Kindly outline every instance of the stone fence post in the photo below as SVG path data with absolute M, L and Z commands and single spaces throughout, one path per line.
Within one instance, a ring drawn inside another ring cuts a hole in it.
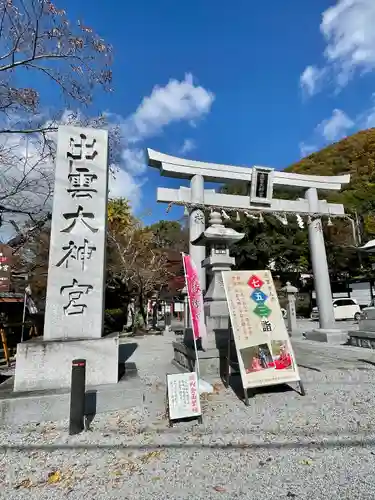
M 190 323 L 189 318 L 189 306 L 188 295 L 186 285 L 181 292 L 182 296 L 183 294 L 184 302 L 183 318 L 184 326 L 184 330 L 186 331 L 189 327 Z
M 287 296 L 287 325 L 288 331 L 290 336 L 297 333 L 298 329 L 297 327 L 296 304 L 295 306 L 296 298 L 296 294 L 298 293 L 298 289 L 296 287 L 292 286 L 290 282 L 287 282 L 285 287 L 282 288 L 282 291 L 286 292 Z

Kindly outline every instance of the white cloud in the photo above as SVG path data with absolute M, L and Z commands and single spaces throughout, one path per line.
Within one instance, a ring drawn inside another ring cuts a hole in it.
M 370 106 L 364 111 L 357 116 L 355 121 L 358 128 L 359 129 L 365 129 L 375 127 L 375 92 L 372 96 L 371 101 L 372 101 Z
M 141 187 L 144 182 L 143 177 L 147 169 L 143 147 L 145 140 L 163 132 L 166 127 L 174 123 L 185 121 L 191 126 L 196 126 L 198 120 L 209 112 L 214 101 L 215 97 L 213 93 L 194 82 L 192 74 L 186 74 L 183 80 L 172 79 L 164 86 L 155 86 L 149 96 L 145 97 L 134 113 L 125 119 L 121 116 L 113 113 L 106 113 L 105 117 L 110 125 L 119 127 L 126 143 L 121 145 L 121 151 L 115 162 L 117 171 L 116 180 L 111 180 L 111 196 L 117 196 L 130 197 L 138 200 L 141 195 Z M 187 139 L 183 145 L 184 153 L 192 150 L 195 146 L 191 139 Z M 62 118 L 63 123 L 72 122 L 72 112 L 65 111 Z M 73 119 L 82 120 L 81 115 Z
M 327 60 L 337 66 L 340 83 L 345 84 L 353 71 L 357 69 L 367 71 L 375 69 L 375 2 L 372 0 L 339 0 L 336 5 L 328 9 L 323 13 L 323 17 L 321 25 L 321 31 L 326 40 L 327 44 L 324 54 Z
M 345 86 L 356 71 L 367 72 L 375 69 L 375 0 L 337 0 L 336 4 L 323 12 L 320 30 L 326 42 L 326 47 L 324 51 L 325 67 L 321 69 L 315 69 L 319 72 L 331 71 L 339 87 Z M 301 81 L 305 72 L 309 76 L 308 68 L 313 68 L 313 66 L 308 66 L 301 77 Z
M 349 118 L 346 113 L 339 109 L 334 109 L 331 116 L 320 123 L 315 129 L 322 135 L 325 140 L 329 141 L 333 141 L 338 140 L 347 135 L 348 131 L 354 128 L 355 124 L 353 120 Z
M 315 127 L 314 132 L 308 143 L 303 142 L 299 145 L 301 156 L 303 157 L 307 156 L 332 142 L 340 140 L 349 134 L 364 128 L 375 126 L 375 95 L 374 98 L 374 105 L 366 111 L 352 119 L 343 111 L 339 109 L 333 109 L 331 116 L 323 120 Z
M 174 123 L 185 121 L 188 125 L 195 124 L 210 111 L 215 95 L 193 81 L 193 75 L 187 74 L 183 80 L 172 79 L 164 86 L 155 86 L 148 97 L 144 98 L 134 113 L 127 118 L 111 113 L 106 113 L 103 120 L 85 118 L 82 114 L 66 110 L 61 115 L 59 123 L 108 128 L 110 132 L 111 156 L 110 161 L 115 172 L 115 178 L 110 178 L 110 197 L 127 197 L 132 203 L 133 209 L 139 207 L 141 196 L 141 189 L 146 179 L 145 174 L 147 167 L 144 154 L 144 140 L 161 133 L 168 126 Z M 36 137 L 29 135 L 26 140 L 23 136 L 10 134 L 0 137 L 0 161 L 2 165 L 0 179 L 0 203 L 5 204 L 3 198 L 26 172 L 26 181 L 24 180 L 19 193 L 7 197 L 7 203 L 18 208 L 29 208 L 34 204 L 39 207 L 44 200 L 48 198 L 48 210 L 51 206 L 50 190 L 53 185 L 54 167 L 52 157 L 48 155 L 40 161 L 41 149 Z M 183 146 L 186 153 L 194 147 L 194 142 L 187 138 Z M 122 131 L 122 138 L 117 143 L 116 127 Z M 52 133 L 47 136 L 53 145 L 56 135 Z M 44 118 L 45 126 L 51 125 L 51 121 Z M 7 163 L 3 162 L 5 151 L 8 155 Z M 6 128 L 13 128 L 15 123 L 9 123 Z M 13 118 L 19 120 L 19 116 Z
M 301 142 L 299 145 L 300 153 L 301 157 L 305 157 L 310 155 L 313 153 L 318 150 L 318 149 L 319 148 L 312 144 L 308 144 L 304 142 Z
M 144 180 L 139 179 L 133 176 L 128 172 L 121 168 L 110 175 L 109 180 L 109 198 L 127 198 L 130 202 L 131 206 L 133 210 L 137 210 L 139 208 L 141 199 L 141 190 Z
M 300 78 L 300 85 L 303 91 L 310 95 L 310 96 L 316 93 L 320 85 L 322 79 L 324 75 L 324 71 L 319 69 L 314 66 L 307 66 L 302 74 Z
M 180 81 L 172 79 L 164 86 L 155 86 L 149 96 L 143 98 L 141 103 L 133 114 L 124 120 L 120 117 L 113 115 L 107 115 L 120 125 L 123 134 L 128 142 L 121 155 L 121 166 L 127 176 L 118 177 L 116 193 L 121 183 L 126 181 L 129 186 L 124 189 L 131 194 L 134 189 L 133 199 L 140 199 L 143 180 L 139 180 L 139 176 L 144 175 L 147 168 L 145 161 L 144 152 L 139 146 L 148 138 L 159 135 L 166 127 L 178 122 L 186 121 L 190 126 L 196 126 L 198 119 L 209 113 L 215 98 L 213 93 L 201 86 L 194 83 L 194 77 L 190 74 L 186 74 L 184 79 Z M 191 139 L 187 139 L 184 143 L 182 149 L 185 154 L 196 146 Z
M 143 149 L 136 149 L 124 148 L 121 153 L 121 159 L 123 163 L 123 167 L 129 172 L 135 175 L 140 175 L 144 173 L 147 167 L 145 160 L 145 153 Z
M 365 116 L 365 126 L 362 128 L 371 128 L 375 127 L 375 106 L 374 106 L 368 110 Z
M 323 120 L 316 126 L 311 138 L 308 142 L 301 142 L 299 146 L 301 156 L 303 157 L 308 156 L 331 142 L 337 141 L 347 135 L 351 131 L 355 131 L 359 126 L 360 121 L 358 117 L 353 120 L 343 111 L 339 109 L 334 109 L 330 117 Z
M 201 86 L 195 85 L 191 74 L 186 74 L 184 80 L 180 81 L 172 79 L 163 87 L 155 86 L 150 95 L 144 98 L 133 115 L 131 115 L 124 125 L 124 129 L 128 138 L 129 142 L 138 142 L 146 138 L 160 134 L 165 127 L 175 122 L 196 120 L 209 112 L 215 98 L 214 94 Z
M 185 139 L 183 144 L 179 151 L 180 154 L 186 154 L 190 152 L 196 148 L 196 146 L 195 142 L 191 139 Z

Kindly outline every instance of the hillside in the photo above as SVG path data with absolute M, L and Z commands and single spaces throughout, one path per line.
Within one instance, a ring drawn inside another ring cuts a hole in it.
M 348 212 L 355 210 L 359 213 L 367 216 L 367 226 L 372 225 L 372 214 L 375 214 L 375 128 L 371 128 L 357 133 L 323 149 L 305 158 L 285 169 L 289 172 L 320 175 L 337 175 L 345 173 L 351 173 L 351 182 L 349 186 L 345 187 L 341 193 L 328 194 L 328 198 L 332 201 L 338 201 L 343 203 Z
M 356 211 L 358 218 L 358 229 L 362 243 L 375 238 L 375 127 L 355 134 L 305 158 L 285 169 L 286 171 L 313 175 L 335 175 L 351 173 L 351 183 L 338 193 L 332 192 L 320 193 L 320 197 L 333 202 L 344 203 L 346 214 L 354 216 Z M 237 267 L 241 269 L 264 269 L 270 261 L 274 262 L 278 270 L 298 269 L 305 271 L 311 270 L 309 261 L 310 255 L 306 230 L 299 229 L 295 220 L 290 216 L 288 226 L 281 226 L 273 217 L 267 217 L 261 227 L 253 221 L 244 218 L 239 222 L 231 222 L 234 228 L 246 234 L 245 238 L 230 250 L 236 258 Z M 324 233 L 330 272 L 337 276 L 350 271 L 350 275 L 356 277 L 360 274 L 371 272 L 373 257 L 363 255 L 359 258 L 358 254 L 354 249 L 355 242 L 351 222 L 342 219 L 333 221 L 333 226 L 324 225 Z M 277 198 L 296 198 L 303 195 L 302 191 L 290 190 L 276 186 L 274 194 Z M 223 185 L 222 191 L 232 194 L 246 194 L 247 187 L 245 183 Z

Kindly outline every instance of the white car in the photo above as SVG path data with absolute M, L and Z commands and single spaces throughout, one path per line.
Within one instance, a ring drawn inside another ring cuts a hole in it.
M 359 321 L 361 315 L 361 311 L 360 307 L 355 299 L 347 298 L 342 298 L 338 299 L 334 299 L 332 303 L 334 311 L 334 320 L 352 320 Z M 318 307 L 313 307 L 310 318 L 313 320 L 318 320 L 319 316 Z

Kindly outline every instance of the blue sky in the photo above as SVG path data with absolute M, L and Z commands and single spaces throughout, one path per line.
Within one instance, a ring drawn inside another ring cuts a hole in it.
M 375 0 L 316 0 L 307 2 L 298 0 L 261 2 L 212 0 L 173 1 L 169 0 L 106 1 L 56 0 L 56 5 L 65 9 L 72 20 L 80 18 L 114 47 L 114 92 L 109 95 L 97 95 L 94 110 L 111 112 L 124 122 L 124 132 L 135 134 L 124 147 L 123 158 L 116 181 L 112 182 L 112 194 L 129 196 L 133 201 L 136 213 L 144 217 L 146 223 L 163 218 L 180 218 L 182 209 L 173 208 L 169 215 L 165 214 L 165 205 L 156 204 L 156 186 L 178 186 L 178 181 L 160 177 L 158 172 L 144 166 L 141 152 L 148 147 L 170 154 L 206 161 L 250 166 L 257 164 L 281 169 L 298 160 L 304 155 L 357 130 L 375 125 L 375 77 Z

